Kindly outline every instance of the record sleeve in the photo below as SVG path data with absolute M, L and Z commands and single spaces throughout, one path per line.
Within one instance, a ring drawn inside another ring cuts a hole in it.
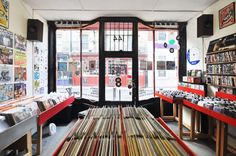
M 12 65 L 13 63 L 13 51 L 11 49 L 0 47 L 0 64 L 7 64 Z

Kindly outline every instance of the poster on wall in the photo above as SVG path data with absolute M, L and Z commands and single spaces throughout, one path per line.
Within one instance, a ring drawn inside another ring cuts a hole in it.
M 188 63 L 192 65 L 196 65 L 200 62 L 201 58 L 201 51 L 197 48 L 191 48 L 190 50 L 189 48 L 186 55 L 188 56 L 186 56 L 187 58 Z
M 26 96 L 26 84 L 22 83 L 16 83 L 18 84 L 14 84 L 14 98 L 18 98 Z
M 0 68 L 0 83 L 6 83 L 14 81 L 13 80 L 13 67 L 11 66 L 5 66 L 1 65 Z
M 8 64 L 12 65 L 13 63 L 13 50 L 5 48 L 0 47 L 0 64 Z
M 164 61 L 157 61 L 157 70 L 166 70 L 166 62 Z
M 9 24 L 9 0 L 1 0 L 0 3 L 0 26 L 5 27 L 3 28 L 8 28 Z
M 26 53 L 21 52 L 17 51 L 15 51 L 14 59 L 15 63 L 14 61 L 15 65 L 19 66 L 23 67 L 21 66 L 26 67 L 27 63 L 27 57 Z
M 167 70 L 175 70 L 175 61 L 167 61 L 166 64 Z
M 15 67 L 15 81 L 17 82 L 22 81 L 26 81 L 27 79 L 27 73 L 26 75 L 27 71 L 26 68 L 19 67 Z
M 33 55 L 34 61 L 34 95 L 36 95 L 43 94 L 47 92 L 47 87 L 48 81 L 47 83 L 48 77 L 47 75 L 48 71 L 48 61 L 47 55 L 48 57 L 48 52 L 46 48 L 45 47 L 47 46 L 42 43 L 34 43 L 34 51 Z
M 27 46 L 27 42 L 26 38 L 20 35 L 15 34 L 14 37 L 14 48 L 22 51 L 26 51 Z
M 219 28 L 221 29 L 231 25 L 235 23 L 235 2 L 233 2 L 231 3 L 220 10 L 219 11 Z
M 14 97 L 14 89 L 13 91 L 14 87 L 13 89 L 13 84 L 3 84 L 5 85 L 0 85 L 0 102 L 2 102 L 13 99 Z
M 13 33 L 2 28 L 0 28 L 0 45 L 11 48 L 13 48 Z

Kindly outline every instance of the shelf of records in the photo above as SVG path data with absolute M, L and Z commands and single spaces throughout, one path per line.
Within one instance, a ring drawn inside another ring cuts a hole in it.
M 206 64 L 215 64 L 230 63 L 235 63 L 236 61 L 236 49 L 232 50 L 229 50 L 218 53 L 210 54 L 212 53 L 207 53 L 207 55 L 205 59 Z
M 233 64 L 225 64 L 213 65 L 209 65 L 208 63 L 207 68 L 207 74 L 210 75 L 221 75 L 236 76 L 236 63 L 231 63 Z
M 174 155 L 178 156 L 189 155 L 195 155 L 176 135 L 174 136 L 172 131 L 164 127 L 167 125 L 163 125 L 163 123 L 155 119 L 153 115 L 144 108 L 140 107 L 113 107 L 91 108 L 88 110 L 86 115 L 83 119 L 79 119 L 76 123 L 74 127 L 63 142 L 59 148 L 55 151 L 54 155 L 69 155 L 73 156 L 80 155 L 127 155 L 148 155 L 152 156 L 157 155 Z
M 236 101 L 228 100 L 223 98 L 211 97 L 205 97 L 195 94 L 179 91 L 166 90 L 164 91 L 160 91 L 159 94 L 172 98 L 182 98 L 192 103 L 197 105 L 214 111 L 222 114 L 236 119 Z
M 44 112 L 56 106 L 61 106 L 59 105 L 68 99 L 69 99 L 69 96 L 65 94 L 55 93 L 50 93 L 50 94 L 42 96 L 35 97 L 28 99 L 16 102 L 11 103 L 3 104 L 0 105 L 0 115 L 1 123 L 5 122 L 7 126 L 12 126 L 24 120 L 33 116 L 39 116 Z M 1 128 L 0 130 L 1 132 Z
M 236 76 L 222 76 L 208 75 L 207 78 L 206 83 L 210 85 L 212 85 L 218 87 L 233 88 L 235 89 L 236 87 Z

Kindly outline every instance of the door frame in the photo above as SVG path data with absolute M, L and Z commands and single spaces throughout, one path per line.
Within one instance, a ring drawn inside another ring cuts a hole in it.
M 139 100 L 139 91 L 138 66 L 138 22 L 137 18 L 129 17 L 124 18 L 120 17 L 102 17 L 101 19 L 100 17 L 99 37 L 99 99 L 100 105 L 129 105 L 137 104 Z M 132 88 L 132 101 L 106 101 L 105 98 L 105 59 L 108 58 L 132 58 L 132 79 L 136 86 Z M 105 41 L 104 43 L 105 35 L 105 23 L 107 22 L 132 22 L 133 24 L 132 31 L 133 35 L 132 40 L 132 51 L 128 52 L 124 52 L 114 51 L 116 52 L 110 51 L 111 52 L 105 51 Z

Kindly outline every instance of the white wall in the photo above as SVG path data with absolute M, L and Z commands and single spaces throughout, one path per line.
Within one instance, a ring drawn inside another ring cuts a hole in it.
M 48 31 L 47 26 L 46 20 L 41 17 L 36 13 L 26 4 L 21 0 L 9 0 L 10 5 L 9 8 L 9 28 L 8 30 L 12 32 L 20 35 L 26 38 L 27 36 L 27 19 L 32 18 L 38 19 L 42 21 L 44 23 L 43 42 L 43 43 L 46 48 L 48 47 L 47 44 L 48 43 L 47 38 Z M 33 61 L 32 63 L 33 57 L 33 43 L 30 41 L 28 41 L 27 44 L 27 52 L 26 50 L 27 56 L 27 96 L 32 96 L 33 94 Z
M 188 63 L 187 64 L 187 70 L 194 69 L 201 69 L 205 71 L 206 70 L 206 66 L 204 65 L 204 61 L 208 47 L 210 41 L 217 39 L 221 37 L 236 33 L 236 24 L 234 24 L 225 28 L 221 29 L 219 29 L 219 20 L 218 11 L 232 2 L 236 2 L 236 0 L 219 0 L 219 1 L 215 3 L 211 6 L 205 10 L 204 9 L 203 14 L 213 14 L 214 16 L 214 32 L 213 30 L 214 35 L 206 38 L 197 38 L 197 17 L 194 18 L 189 21 L 188 20 L 187 31 L 187 47 L 188 49 L 194 47 L 199 48 L 197 49 L 202 49 L 201 54 L 202 52 L 202 57 L 201 63 L 195 66 L 193 66 Z M 185 108 L 183 114 L 184 122 L 188 125 L 190 125 L 190 111 L 186 109 Z M 213 96 L 215 92 L 217 89 L 214 87 L 208 87 L 208 95 Z M 230 130 L 228 131 L 235 132 L 232 134 L 236 135 L 235 131 L 236 129 L 236 128 L 231 127 L 229 128 Z M 234 145 L 235 140 L 230 139 L 230 143 Z

